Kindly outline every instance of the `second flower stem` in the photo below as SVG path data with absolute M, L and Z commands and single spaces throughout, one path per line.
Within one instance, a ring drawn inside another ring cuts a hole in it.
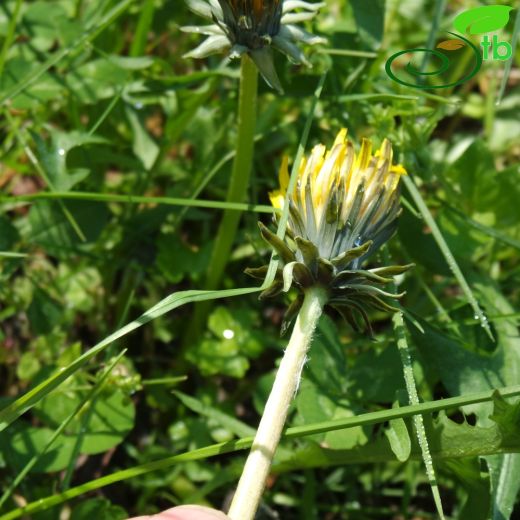
M 254 147 L 254 137 L 256 125 L 258 77 L 258 71 L 255 65 L 248 55 L 244 54 L 241 59 L 241 64 L 238 111 L 236 146 L 236 152 L 234 160 L 226 198 L 226 202 L 243 202 L 247 193 L 252 166 Z M 217 232 L 212 250 L 204 288 L 208 290 L 218 289 L 225 268 L 234 242 L 242 212 L 234 210 L 225 210 Z M 195 309 L 190 326 L 185 337 L 184 348 L 190 347 L 204 328 L 204 325 L 211 303 L 207 301 L 198 304 Z
M 299 313 L 289 342 L 276 375 L 274 383 L 263 413 L 252 447 L 244 468 L 228 514 L 231 520 L 252 520 L 258 508 L 276 449 L 285 424 L 291 402 L 298 388 L 302 371 L 313 334 L 327 299 L 327 295 L 324 289 L 318 288 L 307 289 L 302 307 Z

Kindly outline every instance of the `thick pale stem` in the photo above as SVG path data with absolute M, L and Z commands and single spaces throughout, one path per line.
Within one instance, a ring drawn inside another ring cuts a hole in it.
M 326 300 L 325 290 L 316 288 L 307 291 L 293 330 L 289 343 L 283 357 L 255 437 L 251 451 L 248 457 L 228 514 L 232 520 L 252 520 L 256 513 L 272 462 L 287 416 L 290 404 L 297 390 L 311 339 Z

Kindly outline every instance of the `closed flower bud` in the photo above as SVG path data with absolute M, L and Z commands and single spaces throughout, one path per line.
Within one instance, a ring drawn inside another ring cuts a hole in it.
M 289 182 L 288 161 L 284 159 L 279 173 L 280 189 L 270 193 L 271 202 L 276 209 L 283 210 L 286 200 L 289 205 L 289 215 L 285 241 L 280 239 L 261 224 L 262 236 L 278 254 L 283 267 L 279 269 L 274 284 L 266 291 L 269 296 L 287 291 L 293 284 L 303 291 L 314 285 L 326 288 L 329 296 L 328 305 L 336 310 L 357 330 L 367 329 L 372 334 L 366 308 L 371 307 L 379 310 L 392 311 L 398 310 L 386 302 L 384 298 L 398 298 L 403 295 L 385 292 L 380 286 L 392 281 L 391 276 L 406 271 L 412 265 L 364 269 L 362 263 L 391 237 L 395 230 L 400 212 L 399 195 L 399 180 L 406 172 L 402 166 L 393 164 L 393 151 L 387 139 L 373 155 L 371 141 L 364 139 L 357 155 L 345 129 L 339 132 L 331 149 L 327 150 L 324 145 L 317 145 L 298 167 L 296 187 L 287 195 Z M 299 311 L 291 307 L 288 319 Z M 290 326 L 286 319 L 283 330 Z
M 308 64 L 303 53 L 296 44 L 300 42 L 308 44 L 324 43 L 324 39 L 314 35 L 297 26 L 298 22 L 312 19 L 324 3 L 310 3 L 299 0 L 216 0 L 186 0 L 192 11 L 211 20 L 212 25 L 183 27 L 182 30 L 210 36 L 197 47 L 184 57 L 201 58 L 224 51 L 232 58 L 238 57 L 245 53 L 249 54 L 267 83 L 273 88 L 281 92 L 282 88 L 273 64 L 271 49 L 274 48 L 286 54 L 292 62 Z M 302 11 L 293 12 L 298 9 Z

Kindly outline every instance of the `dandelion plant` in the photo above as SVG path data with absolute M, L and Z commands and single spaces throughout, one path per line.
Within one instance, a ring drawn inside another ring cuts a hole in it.
M 322 143 L 314 147 L 310 155 L 299 163 L 296 186 L 290 190 L 287 159 L 283 161 L 279 173 L 280 189 L 270 194 L 272 205 L 279 210 L 289 203 L 289 220 L 284 241 L 261 224 L 261 234 L 277 254 L 282 265 L 272 285 L 262 293 L 261 297 L 271 297 L 296 286 L 300 293 L 288 309 L 282 327 L 283 333 L 296 315 L 294 328 L 279 368 L 229 512 L 231 520 L 250 520 L 254 517 L 287 416 L 290 404 L 297 390 L 314 330 L 325 307 L 335 309 L 354 329 L 372 331 L 366 307 L 392 311 L 398 310 L 386 302 L 384 298 L 399 298 L 403 294 L 392 294 L 378 287 L 392 281 L 391 276 L 406 271 L 411 265 L 362 269 L 366 259 L 387 241 L 394 232 L 399 214 L 399 180 L 406 172 L 402 165 L 394 164 L 391 144 L 386 139 L 373 155 L 371 141 L 364 139 L 357 155 L 346 130 L 342 129 L 329 150 Z M 268 271 L 265 267 L 247 270 L 252 276 L 261 277 Z

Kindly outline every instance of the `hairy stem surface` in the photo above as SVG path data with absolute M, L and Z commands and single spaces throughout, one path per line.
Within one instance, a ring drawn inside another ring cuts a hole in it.
M 280 365 L 254 440 L 228 514 L 232 520 L 252 520 L 256 513 L 272 462 L 288 413 L 291 402 L 298 388 L 302 371 L 313 334 L 326 301 L 326 294 L 323 289 L 315 288 L 306 292 L 303 305 L 298 316 L 288 345 Z

